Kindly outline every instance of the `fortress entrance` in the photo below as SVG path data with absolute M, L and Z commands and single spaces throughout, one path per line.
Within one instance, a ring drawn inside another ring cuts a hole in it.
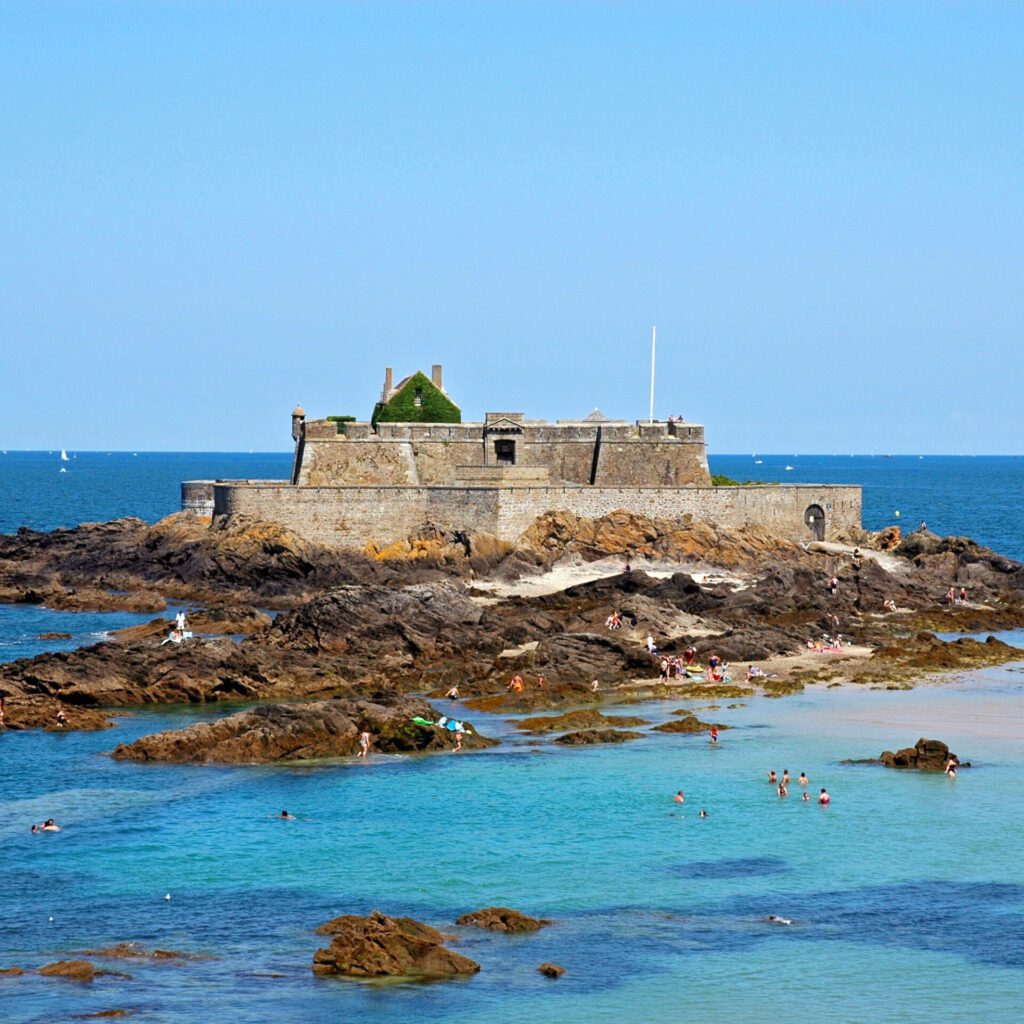
M 825 513 L 820 505 L 814 504 L 806 509 L 804 515 L 804 521 L 811 531 L 814 539 L 820 541 L 825 539 L 825 530 L 826 524 Z
M 494 449 L 496 464 L 510 466 L 515 465 L 515 441 L 511 439 L 497 439 L 494 443 Z

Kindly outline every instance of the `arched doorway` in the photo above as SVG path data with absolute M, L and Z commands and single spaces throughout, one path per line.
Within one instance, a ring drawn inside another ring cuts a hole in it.
M 811 531 L 814 539 L 820 541 L 825 539 L 825 532 L 826 526 L 825 513 L 821 505 L 813 504 L 806 509 L 804 515 L 804 521 Z

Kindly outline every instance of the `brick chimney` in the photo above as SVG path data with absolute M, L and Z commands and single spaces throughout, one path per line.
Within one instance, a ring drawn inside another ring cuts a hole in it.
M 443 390 L 442 379 L 442 373 L 443 369 L 441 364 L 433 364 L 431 378 L 432 382 L 439 390 Z
M 383 402 L 387 402 L 389 398 L 392 387 L 393 375 L 391 366 L 385 369 L 385 380 L 381 400 Z

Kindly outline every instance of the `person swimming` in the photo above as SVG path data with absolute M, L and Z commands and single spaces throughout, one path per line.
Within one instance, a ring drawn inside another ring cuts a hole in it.
M 769 923 L 788 926 L 793 923 L 791 919 L 772 914 L 773 915 L 768 915 L 767 920 Z
M 830 804 L 830 797 L 825 787 L 822 787 L 818 799 L 818 803 L 823 806 L 826 806 Z
M 44 831 L 57 832 L 61 831 L 61 827 L 55 824 L 54 818 L 47 819 L 42 825 L 40 830 Z
M 807 802 L 809 802 L 810 798 L 809 793 L 805 790 L 802 794 L 802 801 Z
M 768 781 L 773 785 L 777 783 L 777 774 L 775 770 L 770 770 L 768 774 Z
M 806 786 L 809 784 L 809 780 L 805 772 L 802 771 L 798 779 L 798 784 L 801 786 Z
M 682 790 L 678 790 L 672 800 L 677 803 L 681 803 L 685 802 L 684 794 Z
M 295 820 L 295 816 L 291 814 L 286 810 L 283 809 L 280 813 L 279 817 L 283 820 Z
M 779 797 L 784 797 L 788 796 L 788 789 L 785 783 L 785 781 L 781 781 L 778 786 L 777 792 Z
M 709 817 L 709 816 L 708 812 L 704 809 L 702 809 L 699 814 L 699 818 L 705 819 Z

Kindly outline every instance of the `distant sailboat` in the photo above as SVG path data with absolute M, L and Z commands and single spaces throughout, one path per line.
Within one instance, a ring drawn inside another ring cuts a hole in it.
M 791 465 L 788 465 L 784 467 L 786 471 L 791 471 L 795 468 Z
M 67 472 L 66 468 L 62 467 L 61 467 L 59 471 L 61 473 L 65 473 Z
M 66 450 L 62 449 L 60 455 L 61 461 L 68 461 L 69 458 Z
M 763 460 L 757 459 L 756 461 L 755 459 L 755 464 L 759 465 L 763 464 Z

